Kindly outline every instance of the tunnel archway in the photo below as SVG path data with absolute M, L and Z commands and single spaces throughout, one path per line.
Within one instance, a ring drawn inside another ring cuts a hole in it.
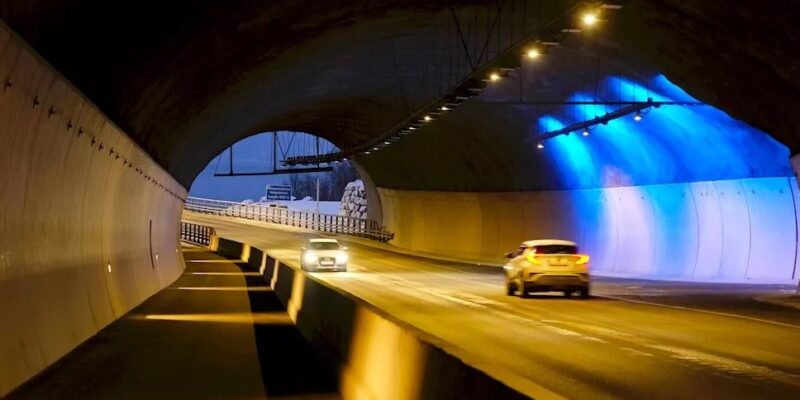
M 370 219 L 380 222 L 382 215 L 379 197 L 370 177 L 357 161 L 346 160 L 341 162 L 327 163 L 295 167 L 285 166 L 285 159 L 292 156 L 314 154 L 329 154 L 340 150 L 334 144 L 320 137 L 309 133 L 284 131 L 279 130 L 251 135 L 230 145 L 207 163 L 206 167 L 195 177 L 189 191 L 189 196 L 200 198 L 268 205 L 273 203 L 302 211 L 317 211 L 313 204 L 317 197 L 315 181 L 319 184 L 319 199 L 322 205 L 320 212 L 324 214 Z M 288 186 L 292 190 L 290 198 L 276 202 L 263 194 L 266 186 Z M 355 184 L 359 190 L 347 189 Z M 355 198 L 365 192 L 365 198 Z
M 3 236 L 19 239 L 19 246 L 7 240 L 0 249 L 4 323 L 16 330 L 2 333 L 3 373 L 0 377 L 0 394 L 17 386 L 170 282 L 182 270 L 176 231 L 187 187 L 206 162 L 227 145 L 253 133 L 281 128 L 317 133 L 342 148 L 374 139 L 424 107 L 463 70 L 480 70 L 482 37 L 495 20 L 518 21 L 489 1 L 459 2 L 400 1 L 252 2 L 174 2 L 7 0 L 0 9 L 0 16 L 10 27 L 0 26 L 0 138 L 3 150 L 2 207 L 22 211 L 0 217 Z M 797 210 L 787 205 L 797 197 L 797 185 L 790 177 L 786 156 L 797 158 L 800 136 L 794 116 L 800 90 L 797 78 L 798 4 L 790 0 L 774 1 L 767 7 L 753 1 L 732 7 L 719 1 L 629 1 L 597 30 L 568 36 L 536 71 L 536 80 L 553 93 L 568 92 L 561 73 L 586 74 L 600 57 L 610 65 L 649 76 L 663 74 L 690 95 L 765 133 L 742 142 L 713 142 L 695 146 L 717 156 L 724 148 L 740 157 L 734 184 L 723 173 L 704 175 L 685 159 L 677 175 L 600 180 L 603 187 L 584 187 L 569 178 L 593 171 L 579 163 L 586 155 L 569 149 L 576 136 L 554 139 L 540 154 L 523 145 L 532 126 L 561 124 L 514 105 L 487 112 L 469 112 L 469 103 L 421 133 L 380 151 L 354 160 L 378 189 L 384 223 L 398 232 L 397 245 L 423 251 L 453 253 L 466 249 L 475 258 L 501 253 L 509 243 L 532 234 L 575 234 L 561 229 L 586 215 L 560 213 L 555 204 L 609 204 L 613 198 L 625 198 L 620 226 L 657 225 L 649 236 L 660 244 L 630 256 L 640 263 L 619 272 L 643 275 L 664 273 L 653 260 L 668 261 L 669 239 L 700 227 L 701 215 L 747 217 L 748 227 L 716 224 L 739 249 L 748 246 L 750 253 L 707 252 L 704 230 L 695 232 L 671 277 L 743 280 L 795 279 Z M 576 5 L 575 1 L 550 2 L 537 16 L 531 6 L 516 34 Z M 691 198 L 695 217 L 690 225 L 669 217 Z M 750 265 L 762 255 L 780 258 L 780 269 L 765 271 Z M 603 131 L 589 138 L 600 150 L 586 150 L 591 155 L 612 153 L 614 146 L 602 146 Z M 153 225 L 159 264 L 150 264 L 150 219 Z M 747 151 L 758 148 L 776 164 L 757 164 Z M 469 241 L 440 244 L 430 238 L 469 235 Z M 615 234 L 617 242 L 640 236 L 637 229 Z M 481 34 L 461 40 L 459 24 Z M 629 154 L 627 168 L 641 168 L 636 152 Z M 591 214 L 592 227 L 606 227 L 601 214 Z M 701 261 L 731 268 L 697 270 Z M 654 142 L 642 145 L 649 150 L 676 147 Z M 664 184 L 639 190 L 626 183 Z M 520 11 L 525 0 L 504 2 Z M 763 139 L 771 135 L 785 147 Z M 719 200 L 735 194 L 743 200 Z M 498 136 L 497 125 L 510 127 Z M 652 271 L 638 267 L 652 261 Z M 452 55 L 455 63 L 438 62 Z

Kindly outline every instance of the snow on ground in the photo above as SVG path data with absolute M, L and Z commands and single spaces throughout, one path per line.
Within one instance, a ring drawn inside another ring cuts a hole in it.
M 316 212 L 316 201 L 309 197 L 300 200 L 286 201 L 271 201 L 267 202 L 263 196 L 258 203 L 250 199 L 243 201 L 242 204 L 260 205 L 266 207 L 270 204 L 275 204 L 286 205 L 291 210 Z M 338 215 L 341 202 L 339 201 L 319 201 L 319 207 L 320 213 L 323 214 Z

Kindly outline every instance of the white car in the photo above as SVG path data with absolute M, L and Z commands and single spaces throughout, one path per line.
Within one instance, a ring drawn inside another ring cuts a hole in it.
M 506 257 L 510 259 L 504 267 L 506 280 L 506 290 L 508 295 L 512 295 L 517 291 L 521 297 L 527 297 L 530 292 L 562 291 L 567 298 L 574 292 L 579 293 L 581 298 L 589 298 L 590 278 L 588 265 L 590 256 L 579 253 L 577 246 L 574 242 L 562 240 L 530 240 L 522 243 L 519 249 L 514 252 L 506 253 Z
M 302 249 L 301 254 L 301 268 L 306 271 L 346 271 L 348 262 L 347 248 L 341 246 L 336 239 L 310 239 Z

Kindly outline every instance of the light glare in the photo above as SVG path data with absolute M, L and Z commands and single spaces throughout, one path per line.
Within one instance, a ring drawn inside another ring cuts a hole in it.
M 583 24 L 587 26 L 591 26 L 595 25 L 598 21 L 598 16 L 594 13 L 587 13 L 583 15 L 582 20 Z

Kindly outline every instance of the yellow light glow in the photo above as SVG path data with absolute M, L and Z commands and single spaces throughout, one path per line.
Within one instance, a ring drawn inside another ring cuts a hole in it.
M 175 290 L 198 291 L 229 291 L 236 292 L 240 291 L 263 292 L 269 291 L 273 290 L 268 286 L 246 287 L 223 287 L 225 286 L 217 287 L 204 287 L 185 286 L 181 287 L 169 288 Z
M 299 313 L 302 308 L 304 294 L 305 280 L 305 274 L 295 271 L 293 279 L 291 295 L 287 307 L 287 311 L 292 321 L 296 321 Z
M 594 13 L 587 13 L 582 16 L 582 20 L 583 24 L 587 26 L 591 26 L 595 25 L 598 21 L 598 16 Z
M 534 264 L 540 264 L 542 263 L 535 253 L 529 253 L 526 258 L 527 258 L 528 261 Z
M 256 272 L 191 272 L 190 275 L 199 275 L 220 276 L 260 276 L 260 274 Z
M 392 398 L 403 399 L 419 398 L 426 381 L 426 362 L 430 357 L 426 346 L 412 334 L 363 307 L 358 307 L 354 319 L 352 336 L 350 340 L 349 352 L 341 376 L 340 387 L 342 398 L 353 399 L 375 398 L 374 393 L 392 393 Z
M 428 122 L 432 120 L 433 119 L 429 116 L 427 115 L 423 117 L 424 121 Z
M 533 49 L 529 49 L 527 53 L 527 57 L 531 59 L 535 59 L 539 57 L 541 54 L 539 50 L 534 48 Z
M 447 111 L 451 109 L 446 106 L 442 106 L 440 109 L 443 111 Z
M 161 321 L 194 322 L 228 323 L 235 324 L 246 324 L 283 325 L 292 325 L 293 323 L 288 314 L 284 312 L 270 312 L 252 313 L 247 312 L 241 313 L 176 314 L 161 314 L 135 315 L 130 318 L 139 319 Z
M 496 81 L 500 79 L 500 75 L 496 73 L 492 73 L 489 77 L 490 80 L 492 81 Z

